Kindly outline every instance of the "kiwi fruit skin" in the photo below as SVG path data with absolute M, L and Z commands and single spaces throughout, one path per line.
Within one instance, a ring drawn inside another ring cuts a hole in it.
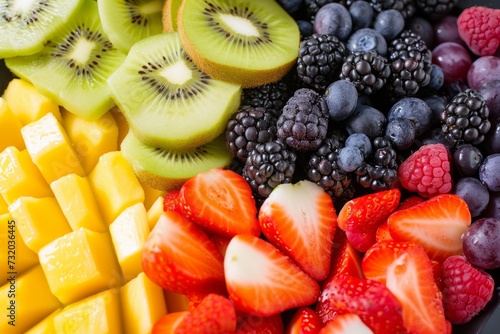
M 163 7 L 162 14 L 162 20 L 163 28 L 164 32 L 172 32 L 177 31 L 177 17 L 178 13 L 182 0 L 166 0 Z
M 179 34 L 185 49 L 195 64 L 204 72 L 213 78 L 224 80 L 238 84 L 245 88 L 255 87 L 280 80 L 296 64 L 300 42 L 300 31 L 295 21 L 279 4 L 274 1 L 230 0 L 184 0 L 181 4 L 177 18 L 177 26 Z M 194 28 L 192 22 L 200 17 L 200 13 L 195 17 L 192 12 L 194 7 L 208 6 L 213 2 L 224 3 L 235 8 L 251 8 L 255 6 L 259 7 L 261 13 L 272 13 L 274 18 L 279 20 L 277 24 L 269 26 L 270 40 L 275 40 L 285 36 L 287 42 L 279 46 L 280 54 L 266 54 L 258 57 L 254 54 L 247 57 L 236 54 L 232 55 L 231 63 L 227 63 L 218 56 L 225 54 L 230 47 L 220 44 L 213 48 L 203 45 L 209 38 L 200 37 L 200 31 L 209 31 L 214 29 L 206 25 L 203 30 Z M 272 65 L 261 67 L 263 63 L 270 60 L 274 61 Z
M 186 151 L 180 151 L 168 150 L 157 148 L 147 145 L 142 142 L 130 131 L 121 143 L 121 150 L 124 157 L 131 165 L 138 178 L 142 183 L 146 184 L 155 189 L 166 191 L 179 188 L 186 181 L 199 173 L 215 168 L 223 168 L 229 165 L 232 159 L 232 155 L 225 145 L 225 137 L 222 135 L 216 138 L 212 141 L 194 149 Z

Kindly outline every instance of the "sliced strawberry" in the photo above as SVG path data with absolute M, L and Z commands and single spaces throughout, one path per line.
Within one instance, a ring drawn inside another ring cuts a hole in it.
M 254 315 L 246 313 L 239 311 L 241 312 L 237 312 L 238 325 L 236 330 L 236 334 L 284 334 L 284 326 L 282 318 L 280 314 L 278 314 L 266 317 Z
M 190 312 L 186 311 L 182 311 L 176 312 L 169 313 L 163 316 L 154 324 L 152 329 L 151 334 L 161 334 L 174 333 L 184 319 Z
M 166 211 L 161 216 L 145 242 L 142 253 L 142 266 L 145 273 L 152 281 L 167 290 L 177 293 L 184 294 L 197 292 L 203 294 L 214 292 L 219 293 L 224 293 L 225 289 L 223 266 L 223 257 L 205 233 L 199 227 L 177 212 L 173 211 Z
M 331 265 L 330 272 L 327 278 L 322 283 L 323 287 L 333 277 L 340 274 L 345 274 L 356 277 L 363 278 L 363 275 L 361 266 L 362 256 L 350 243 L 347 239 L 345 232 L 340 229 L 338 229 L 335 234 L 334 241 L 334 245 L 332 250 Z
M 320 332 L 324 325 L 319 316 L 314 310 L 309 307 L 302 307 L 296 310 L 289 322 L 286 330 L 286 334 L 316 334 Z
M 378 227 L 386 221 L 388 216 L 398 207 L 401 195 L 399 189 L 395 188 L 389 190 L 381 191 L 352 199 L 345 204 L 340 211 L 338 217 L 338 226 L 345 231 L 348 239 L 357 250 L 364 252 L 372 245 L 376 242 L 376 231 Z
M 210 236 L 210 238 L 211 240 L 222 255 L 225 256 L 226 249 L 231 239 L 230 237 L 225 236 L 218 234 L 214 234 Z
M 415 205 L 425 202 L 425 199 L 419 196 L 414 195 L 414 196 L 407 197 L 407 198 L 402 201 L 396 210 L 396 211 L 406 209 Z
M 240 310 L 248 313 L 265 316 L 270 316 L 292 308 L 309 305 L 315 302 L 319 296 L 320 290 L 318 283 L 303 271 L 288 257 L 283 254 L 269 242 L 251 235 L 240 234 L 232 238 L 226 250 L 226 255 L 224 261 L 224 269 L 227 289 L 230 297 L 234 302 L 236 307 Z
M 305 272 L 318 281 L 325 279 L 328 274 L 330 266 L 330 257 L 336 225 L 336 214 L 331 197 L 319 186 L 309 181 L 301 181 L 295 184 L 282 184 L 275 188 L 261 206 L 258 217 L 261 229 L 266 238 L 277 248 L 294 260 Z
M 168 192 L 164 195 L 163 202 L 163 207 L 164 211 L 176 211 L 178 208 L 178 202 L 180 191 L 181 190 L 176 189 Z
M 183 214 L 194 222 L 211 231 L 220 234 L 231 237 L 237 234 L 246 233 L 258 236 L 260 235 L 260 229 L 257 217 L 257 210 L 255 201 L 253 197 L 251 188 L 242 176 L 233 171 L 224 169 L 216 168 L 196 175 L 184 183 L 180 190 L 179 199 L 179 209 Z
M 357 314 L 351 313 L 347 313 L 338 316 L 333 320 L 327 323 L 318 334 L 372 334 L 374 333 L 361 319 Z
M 388 222 L 385 222 L 379 226 L 376 231 L 376 235 L 375 236 L 376 242 L 384 241 L 393 240 L 392 235 L 391 237 L 389 229 L 387 223 Z
M 471 223 L 471 215 L 468 207 L 465 201 L 459 196 L 452 194 L 442 194 L 431 198 L 426 201 L 403 210 L 395 211 L 388 219 L 388 227 L 392 238 L 396 241 L 410 241 L 420 244 L 426 251 L 430 258 L 442 262 L 449 256 L 462 254 L 462 234 L 466 232 Z

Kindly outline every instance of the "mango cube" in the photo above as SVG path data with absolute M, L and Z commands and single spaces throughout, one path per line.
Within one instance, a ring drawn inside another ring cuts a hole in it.
M 66 132 L 59 121 L 55 118 L 53 114 L 49 113 L 36 121 L 24 126 L 21 130 L 27 149 L 34 163 L 39 169 L 45 179 L 49 184 L 53 181 L 65 175 L 74 173 L 81 176 L 86 175 L 78 156 Z
M 144 192 L 131 166 L 123 156 L 119 150 L 113 152 L 109 152 L 101 156 L 96 166 L 89 176 L 89 180 L 94 191 L 106 224 L 112 223 L 121 212 L 126 208 L 136 203 L 143 202 L 145 197 Z
M 25 334 L 44 334 L 55 333 L 54 320 L 55 316 L 61 312 L 62 308 L 59 308 L 34 326 L 28 330 Z
M 128 279 L 135 277 L 142 271 L 141 255 L 143 246 L 150 232 L 146 210 L 143 203 L 137 203 L 126 209 L 116 218 L 114 222 L 109 225 L 109 229 L 118 260 L 125 278 Z
M 5 201 L 1 195 L 0 198 L 0 214 L 7 213 L 8 211 L 8 205 Z
M 5 285 L 0 288 L 0 304 L 4 313 L 3 319 L 0 323 L 0 333 L 23 333 L 49 315 L 62 306 L 57 299 L 51 292 L 40 266 L 36 266 L 20 276 L 10 275 Z M 14 321 L 10 325 L 9 321 Z
M 89 121 L 64 109 L 62 111 L 63 123 L 69 137 L 72 142 L 85 170 L 87 174 L 90 173 L 97 163 L 100 156 L 105 153 L 118 150 L 118 127 L 113 117 L 109 112 L 105 114 L 95 121 Z
M 159 190 L 152 187 L 146 184 L 141 182 L 141 186 L 143 187 L 145 195 L 144 205 L 147 211 L 153 205 L 158 198 L 159 197 L 163 197 L 166 193 L 166 191 Z
M 74 230 L 84 227 L 90 230 L 98 232 L 107 232 L 107 227 L 104 223 L 96 200 L 94 194 L 87 177 L 82 177 L 76 174 L 69 174 L 52 182 L 50 186 L 60 207 L 70 226 Z
M 126 334 L 147 333 L 151 333 L 152 327 L 161 317 L 167 313 L 167 309 L 163 293 L 162 288 L 155 284 L 142 272 L 138 276 L 130 281 L 122 287 L 120 293 L 123 319 L 124 321 L 124 329 Z
M 25 144 L 20 132 L 22 127 L 21 123 L 10 109 L 4 99 L 0 96 L 0 133 L 3 135 L 0 139 L 0 152 L 4 150 L 6 147 L 13 146 L 21 150 L 25 149 Z
M 52 197 L 37 198 L 24 196 L 19 198 L 13 204 L 9 206 L 9 210 L 16 222 L 20 233 L 27 246 L 36 253 L 45 245 L 71 231 L 71 229 L 58 204 L 56 199 Z
M 122 283 L 121 271 L 117 261 L 109 234 L 91 231 L 84 228 L 80 228 L 57 239 L 42 248 L 39 252 L 39 260 L 53 294 L 64 304 L 68 304 L 109 288 L 116 287 Z
M 9 205 L 13 203 L 20 196 L 43 197 L 54 196 L 49 185 L 45 180 L 36 166 L 35 166 L 26 150 L 19 151 L 16 147 L 10 146 L 0 153 L 0 192 L 5 202 Z
M 86 334 L 95 333 L 103 334 L 107 333 L 112 334 L 118 334 L 122 333 L 122 326 L 121 313 L 119 301 L 119 289 L 110 289 L 89 297 L 73 304 L 67 306 L 59 313 L 54 318 L 55 334 L 65 334 L 76 333 Z
M 147 213 L 148 222 L 150 230 L 152 230 L 156 224 L 161 215 L 164 211 L 164 203 L 163 205 L 164 200 L 163 197 L 158 197 L 157 199 L 149 209 Z
M 59 121 L 61 118 L 59 107 L 54 101 L 40 93 L 32 84 L 22 79 L 14 79 L 9 82 L 3 96 L 8 105 L 13 112 L 22 124 L 25 125 L 37 120 L 49 113 L 55 116 Z

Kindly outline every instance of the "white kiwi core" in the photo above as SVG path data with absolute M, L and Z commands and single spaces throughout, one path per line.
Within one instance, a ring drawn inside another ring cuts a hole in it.
M 226 14 L 220 14 L 219 16 L 223 22 L 237 33 L 242 35 L 249 36 L 253 36 L 258 37 L 259 33 L 255 26 L 252 23 L 252 22 L 244 18 L 232 15 Z
M 162 5 L 163 5 L 162 1 L 151 1 L 140 6 L 139 9 L 140 13 L 144 15 L 152 14 L 157 13 L 162 11 Z
M 76 63 L 84 64 L 87 62 L 90 57 L 92 52 L 96 45 L 96 43 L 85 39 L 79 39 L 74 48 L 69 57 L 70 58 L 74 59 Z
M 184 61 L 179 60 L 171 65 L 165 68 L 161 71 L 161 75 L 170 82 L 174 84 L 182 85 L 189 81 L 193 76 L 192 72 Z
M 13 12 L 22 13 L 28 13 L 33 10 L 32 9 L 35 2 L 35 0 L 19 0 L 13 2 Z

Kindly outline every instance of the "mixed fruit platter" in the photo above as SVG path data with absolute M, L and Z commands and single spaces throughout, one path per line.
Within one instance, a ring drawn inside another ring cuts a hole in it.
M 0 74 L 5 84 L 0 97 L 0 291 L 0 333 L 285 333 L 289 334 L 366 333 L 457 333 L 498 304 L 497 280 L 500 257 L 500 10 L 483 5 L 458 9 L 456 0 L 43 0 L 0 0 Z

